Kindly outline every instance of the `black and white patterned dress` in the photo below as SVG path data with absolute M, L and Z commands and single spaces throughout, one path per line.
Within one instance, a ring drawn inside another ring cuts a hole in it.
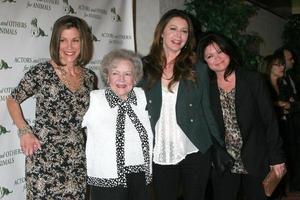
M 34 153 L 32 157 L 26 157 L 26 177 L 27 199 L 47 200 L 68 199 L 76 199 L 81 200 L 85 199 L 86 187 L 86 170 L 85 147 L 85 138 L 83 129 L 81 127 L 82 119 L 89 105 L 89 93 L 94 87 L 96 78 L 92 70 L 84 69 L 82 86 L 75 92 L 71 92 L 60 80 L 53 67 L 48 61 L 37 65 L 29 70 L 16 88 L 12 91 L 11 96 L 16 102 L 21 103 L 31 96 L 35 96 L 36 100 L 36 117 L 33 131 L 36 136 L 41 142 L 41 149 Z

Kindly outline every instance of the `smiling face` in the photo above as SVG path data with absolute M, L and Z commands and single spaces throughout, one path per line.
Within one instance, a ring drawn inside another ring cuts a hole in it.
M 221 50 L 218 44 L 214 43 L 212 43 L 205 48 L 204 53 L 204 59 L 207 63 L 210 69 L 216 73 L 219 73 L 224 74 L 225 70 L 226 70 L 230 63 L 230 57 Z
M 132 89 L 136 83 L 134 74 L 134 67 L 132 62 L 128 60 L 120 59 L 115 59 L 112 63 L 112 67 L 109 69 L 108 74 L 108 78 L 107 80 L 108 84 L 117 96 L 124 100 L 127 99 L 128 94 Z
M 166 53 L 172 52 L 173 53 L 179 53 L 186 43 L 188 38 L 188 24 L 186 20 L 182 18 L 178 17 L 173 17 L 166 25 L 162 34 L 163 44 L 164 49 Z
M 63 65 L 64 64 L 72 64 L 72 65 L 76 63 L 76 60 L 80 54 L 80 46 L 81 48 L 80 41 L 80 34 L 78 30 L 76 28 L 72 27 L 73 28 L 66 29 L 62 31 L 60 39 L 59 52 L 60 59 Z

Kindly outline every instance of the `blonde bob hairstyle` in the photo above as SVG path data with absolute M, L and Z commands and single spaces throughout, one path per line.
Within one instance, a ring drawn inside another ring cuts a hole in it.
M 101 63 L 100 67 L 100 71 L 102 78 L 102 79 L 106 85 L 107 86 L 108 75 L 110 70 L 114 67 L 112 64 L 115 60 L 126 60 L 130 61 L 133 65 L 133 68 L 134 78 L 137 84 L 142 78 L 143 76 L 143 65 L 140 57 L 134 52 L 130 50 L 124 49 L 115 49 L 117 50 L 112 50 L 112 51 L 105 55 Z
M 90 29 L 87 23 L 82 19 L 78 17 L 67 15 L 66 15 L 56 20 L 58 21 L 54 23 L 50 44 L 50 56 L 53 61 L 58 65 L 63 66 L 61 62 L 59 53 L 60 45 L 61 34 L 64 30 L 72 28 L 76 28 L 79 32 L 80 36 L 80 55 L 79 55 L 75 64 L 78 66 L 84 66 L 88 63 L 89 63 L 93 55 L 93 45 L 92 34 Z

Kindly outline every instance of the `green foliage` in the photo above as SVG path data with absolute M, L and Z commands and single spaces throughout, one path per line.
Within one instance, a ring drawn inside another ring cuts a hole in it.
M 299 57 L 300 51 L 300 14 L 294 14 L 289 18 L 287 23 L 285 24 L 284 29 L 282 36 L 283 42 L 284 40 L 285 45 L 289 46 L 295 50 Z
M 250 69 L 257 69 L 262 57 L 259 55 L 258 50 L 259 44 L 264 40 L 255 33 L 247 33 L 246 29 L 249 24 L 249 18 L 253 16 L 257 13 L 258 8 L 257 7 L 242 0 L 186 0 L 185 3 L 186 11 L 190 13 L 196 17 L 202 26 L 202 31 L 212 31 L 221 33 L 232 39 L 237 45 L 243 58 L 245 66 L 241 66 Z

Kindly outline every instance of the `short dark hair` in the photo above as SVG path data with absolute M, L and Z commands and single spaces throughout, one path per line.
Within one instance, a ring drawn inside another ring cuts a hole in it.
M 205 59 L 204 58 L 204 52 L 207 46 L 211 45 L 211 44 L 215 43 L 219 46 L 223 53 L 224 53 L 230 57 L 230 63 L 228 67 L 226 69 L 224 74 L 224 78 L 226 81 L 226 79 L 231 73 L 235 71 L 236 68 L 241 66 L 242 61 L 241 57 L 238 52 L 236 44 L 229 38 L 219 33 L 211 32 L 207 32 L 200 38 L 197 49 L 197 53 L 201 61 L 206 63 Z
M 80 35 L 80 54 L 78 58 L 77 57 L 76 65 L 81 66 L 83 66 L 87 64 L 91 59 L 93 55 L 93 45 L 92 34 L 90 29 L 87 23 L 82 19 L 78 17 L 67 15 L 64 16 L 59 18 L 54 24 L 50 43 L 50 56 L 53 61 L 57 64 L 59 65 L 63 65 L 60 60 L 59 52 L 60 44 L 60 40 L 62 31 L 66 29 L 75 28 L 79 31 Z

